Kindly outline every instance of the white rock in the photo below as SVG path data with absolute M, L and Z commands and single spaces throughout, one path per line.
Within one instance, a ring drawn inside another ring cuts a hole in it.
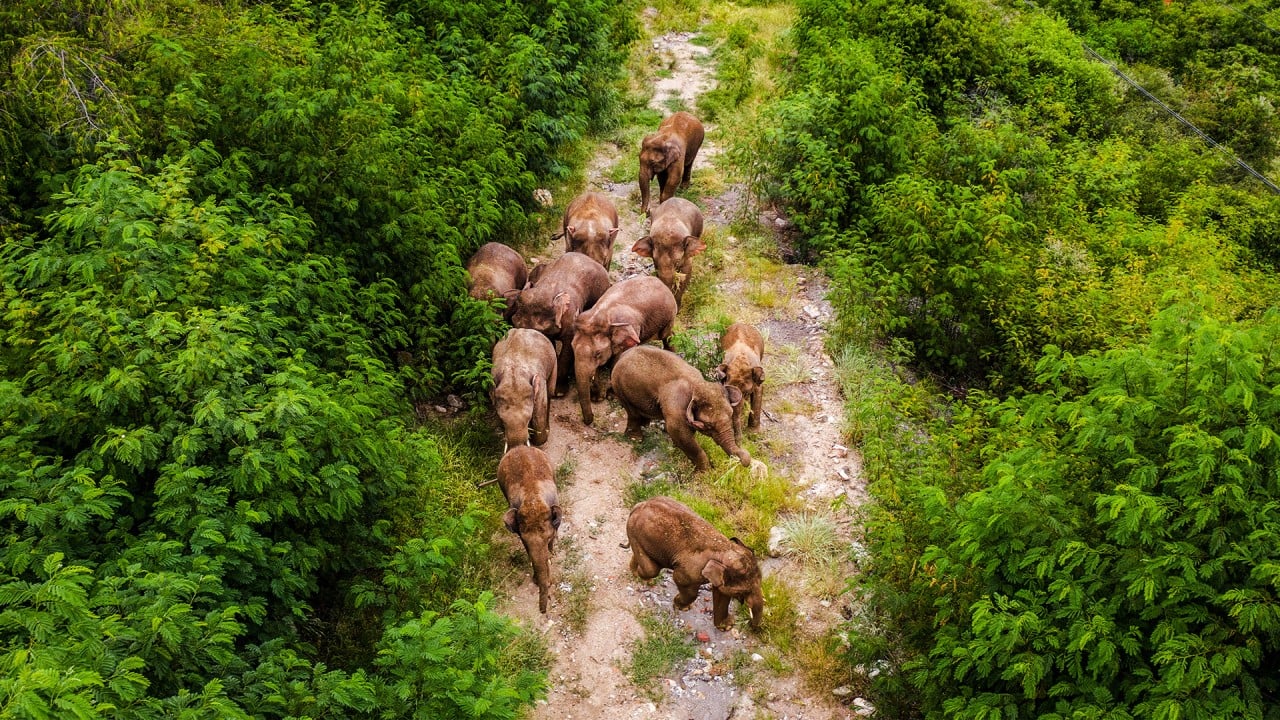
M 763 656 L 757 653 L 753 653 L 751 656 L 751 660 L 754 662 L 760 662 L 764 659 Z
M 875 710 L 874 706 L 864 698 L 859 697 L 853 699 L 852 704 L 856 713 L 861 716 L 869 716 L 874 714 Z
M 781 526 L 773 526 L 770 531 L 767 549 L 769 555 L 773 557 L 777 557 L 781 554 L 782 544 L 786 539 L 786 532 Z
M 833 689 L 832 694 L 838 697 L 846 697 L 852 694 L 852 689 L 848 686 L 841 686 Z

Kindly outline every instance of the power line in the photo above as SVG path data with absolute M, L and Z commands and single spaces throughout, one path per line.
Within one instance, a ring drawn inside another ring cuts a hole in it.
M 1219 4 L 1237 14 L 1243 18 L 1277 36 L 1280 37 L 1280 30 L 1271 27 L 1260 20 L 1245 13 L 1228 3 L 1224 2 Z
M 1167 113 L 1193 132 L 1212 148 L 1216 149 L 1241 168 L 1264 184 L 1275 193 L 1280 194 L 1280 188 L 1268 178 L 1253 168 L 1205 133 L 1175 110 L 1139 84 L 1122 71 L 1118 66 L 1099 54 L 1082 41 L 1081 45 L 1086 52 L 1095 59 L 1109 67 L 1112 72 L 1151 101 L 1155 103 Z

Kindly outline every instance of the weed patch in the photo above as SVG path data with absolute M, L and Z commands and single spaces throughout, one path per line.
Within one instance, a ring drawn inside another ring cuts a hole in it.
M 628 678 L 654 700 L 661 698 L 660 688 L 655 688 L 652 681 L 671 672 L 679 663 L 694 656 L 695 646 L 687 634 L 673 625 L 667 617 L 656 612 L 648 612 L 638 618 L 644 633 L 643 638 L 633 642 L 631 658 L 627 671 Z

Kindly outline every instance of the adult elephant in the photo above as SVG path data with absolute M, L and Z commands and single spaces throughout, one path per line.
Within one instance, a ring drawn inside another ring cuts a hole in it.
M 656 277 L 641 276 L 624 280 L 612 286 L 591 309 L 578 317 L 572 342 L 577 390 L 584 424 L 591 425 L 594 419 L 591 402 L 600 398 L 600 387 L 597 378 L 599 368 L 624 351 L 657 337 L 668 349 L 677 310 L 675 298 L 667 287 Z
M 554 395 L 563 395 L 572 372 L 572 344 L 576 319 L 581 312 L 591 307 L 611 285 L 606 271 L 599 263 L 582 253 L 570 252 L 563 255 L 530 275 L 530 285 L 514 297 L 511 321 L 514 326 L 536 330 L 544 334 L 549 339 L 560 344 L 557 354 L 557 381 Z
M 695 431 L 707 435 L 729 455 L 737 457 L 743 466 L 752 466 L 752 457 L 736 443 L 734 428 L 734 414 L 744 398 L 737 388 L 705 380 L 699 371 L 674 353 L 651 346 L 639 346 L 624 352 L 615 364 L 611 381 L 614 392 L 627 414 L 626 435 L 639 438 L 643 426 L 653 419 L 663 419 L 668 435 L 693 463 L 699 472 L 710 468 L 708 457 L 695 440 Z
M 641 194 L 641 212 L 649 214 L 650 180 L 656 176 L 660 187 L 659 203 L 673 197 L 678 187 L 687 186 L 691 180 L 692 166 L 705 136 L 705 131 L 701 122 L 689 112 L 680 111 L 664 119 L 656 132 L 643 138 L 639 158 L 639 183 Z

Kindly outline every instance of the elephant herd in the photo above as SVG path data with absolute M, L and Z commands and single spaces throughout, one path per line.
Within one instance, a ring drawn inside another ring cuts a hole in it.
M 764 341 L 758 330 L 742 322 L 731 325 L 722 336 L 723 360 L 710 380 L 669 348 L 676 315 L 691 274 L 693 257 L 704 251 L 702 213 L 694 203 L 674 196 L 678 187 L 689 185 L 693 162 L 705 136 L 702 124 L 690 113 L 677 111 L 642 141 L 639 173 L 642 211 L 650 216 L 649 233 L 635 241 L 632 251 L 654 260 L 655 274 L 610 282 L 608 271 L 619 229 L 617 208 L 606 194 L 586 192 L 569 202 L 561 225 L 565 254 L 530 271 L 518 252 L 497 242 L 483 245 L 468 262 L 472 297 L 505 299 L 505 316 L 513 328 L 493 347 L 491 400 L 504 430 L 504 452 L 496 476 L 508 504 L 503 523 L 520 538 L 531 560 L 541 613 L 547 611 L 551 584 L 550 560 L 561 517 L 552 463 L 540 448 L 550 437 L 550 398 L 564 395 L 573 379 L 584 425 L 594 423 L 593 403 L 603 399 L 600 371 L 612 364 L 609 385 L 627 415 L 626 435 L 637 438 L 650 420 L 661 419 L 673 444 L 686 454 L 699 472 L 711 467 L 706 453 L 696 442 L 695 433 L 703 433 L 744 466 L 753 464 L 749 452 L 740 447 L 744 412 L 750 429 L 759 426 L 762 398 Z M 679 591 L 673 602 L 677 609 L 689 608 L 703 583 L 711 584 L 714 624 L 723 630 L 730 625 L 729 599 L 737 598 L 749 608 L 752 628 L 758 627 L 764 613 L 760 571 L 753 552 L 736 538 L 727 538 L 681 502 L 657 496 L 633 506 L 626 524 L 632 571 L 643 579 L 655 578 L 662 568 L 672 568 Z M 659 201 L 650 213 L 648 188 L 653 177 L 660 185 Z

